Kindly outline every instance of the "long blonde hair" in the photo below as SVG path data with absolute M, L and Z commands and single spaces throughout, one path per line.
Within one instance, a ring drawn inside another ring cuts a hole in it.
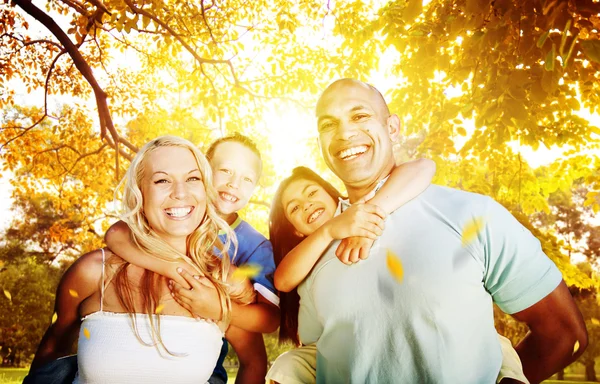
M 149 142 L 137 153 L 120 184 L 124 186 L 121 217 L 129 226 L 133 242 L 148 255 L 166 261 L 185 261 L 210 280 L 216 288 L 220 298 L 222 313 L 222 321 L 226 324 L 230 321 L 231 299 L 226 281 L 229 273 L 230 261 L 227 253 L 232 243 L 237 249 L 237 241 L 229 225 L 219 217 L 213 204 L 216 198 L 216 192 L 212 184 L 212 173 L 206 158 L 190 141 L 174 136 L 161 136 Z M 140 188 L 146 172 L 146 160 L 148 155 L 160 147 L 179 147 L 188 149 L 193 155 L 197 163 L 206 193 L 206 212 L 201 224 L 187 238 L 187 254 L 182 254 L 157 235 L 148 222 L 143 211 L 143 196 Z M 161 277 L 146 269 L 142 278 L 141 293 L 144 313 L 148 314 L 151 323 L 153 344 L 162 346 L 169 354 L 160 336 L 160 315 L 154 316 L 160 301 L 156 283 Z M 116 293 L 121 304 L 131 316 L 136 335 L 142 343 L 136 326 L 135 308 L 130 281 L 127 276 L 127 267 L 129 263 L 123 261 L 115 273 L 114 278 Z M 218 238 L 219 231 L 225 232 L 226 240 L 224 244 Z M 215 247 L 222 257 L 214 254 Z M 244 298 L 231 297 L 238 300 Z

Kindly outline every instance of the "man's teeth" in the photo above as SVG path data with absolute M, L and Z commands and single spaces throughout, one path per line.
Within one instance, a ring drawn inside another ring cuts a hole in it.
M 309 225 L 311 223 L 319 217 L 324 210 L 325 209 L 321 208 L 319 209 L 318 209 L 309 216 L 308 221 Z
M 368 150 L 367 146 L 360 146 L 356 147 L 350 148 L 340 151 L 338 155 L 341 159 L 346 160 L 356 157 L 361 154 L 365 153 Z
M 236 197 L 227 193 L 221 192 L 220 195 L 223 199 L 234 203 L 238 201 L 239 199 Z
M 192 211 L 192 207 L 185 207 L 181 208 L 171 208 L 165 209 L 165 211 L 169 216 L 174 217 L 183 217 L 187 215 Z

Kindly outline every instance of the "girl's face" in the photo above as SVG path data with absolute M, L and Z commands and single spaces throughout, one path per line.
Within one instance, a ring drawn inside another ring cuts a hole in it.
M 291 182 L 282 193 L 282 204 L 286 217 L 294 227 L 297 235 L 307 236 L 313 233 L 322 225 L 333 217 L 336 211 L 337 203 L 326 191 L 325 189 L 315 182 L 307 179 L 298 179 Z

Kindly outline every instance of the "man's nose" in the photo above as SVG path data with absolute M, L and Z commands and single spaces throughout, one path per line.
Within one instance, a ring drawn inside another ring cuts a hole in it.
M 358 133 L 357 127 L 353 124 L 350 122 L 340 122 L 338 126 L 337 133 L 337 137 L 341 140 L 349 140 L 356 136 Z

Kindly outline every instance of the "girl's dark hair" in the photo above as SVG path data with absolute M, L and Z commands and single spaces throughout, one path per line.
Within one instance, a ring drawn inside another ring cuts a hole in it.
M 284 257 L 297 245 L 305 238 L 297 235 L 293 226 L 286 218 L 284 208 L 281 200 L 283 192 L 287 189 L 291 182 L 301 179 L 312 181 L 319 185 L 336 201 L 342 196 L 338 190 L 334 188 L 331 184 L 307 167 L 296 167 L 290 176 L 281 182 L 275 194 L 271 207 L 269 224 L 270 240 L 272 244 L 275 264 L 278 266 Z M 292 341 L 296 346 L 300 344 L 298 336 L 298 321 L 299 303 L 300 299 L 296 288 L 288 293 L 280 292 L 280 311 L 281 315 L 279 337 L 279 342 Z

